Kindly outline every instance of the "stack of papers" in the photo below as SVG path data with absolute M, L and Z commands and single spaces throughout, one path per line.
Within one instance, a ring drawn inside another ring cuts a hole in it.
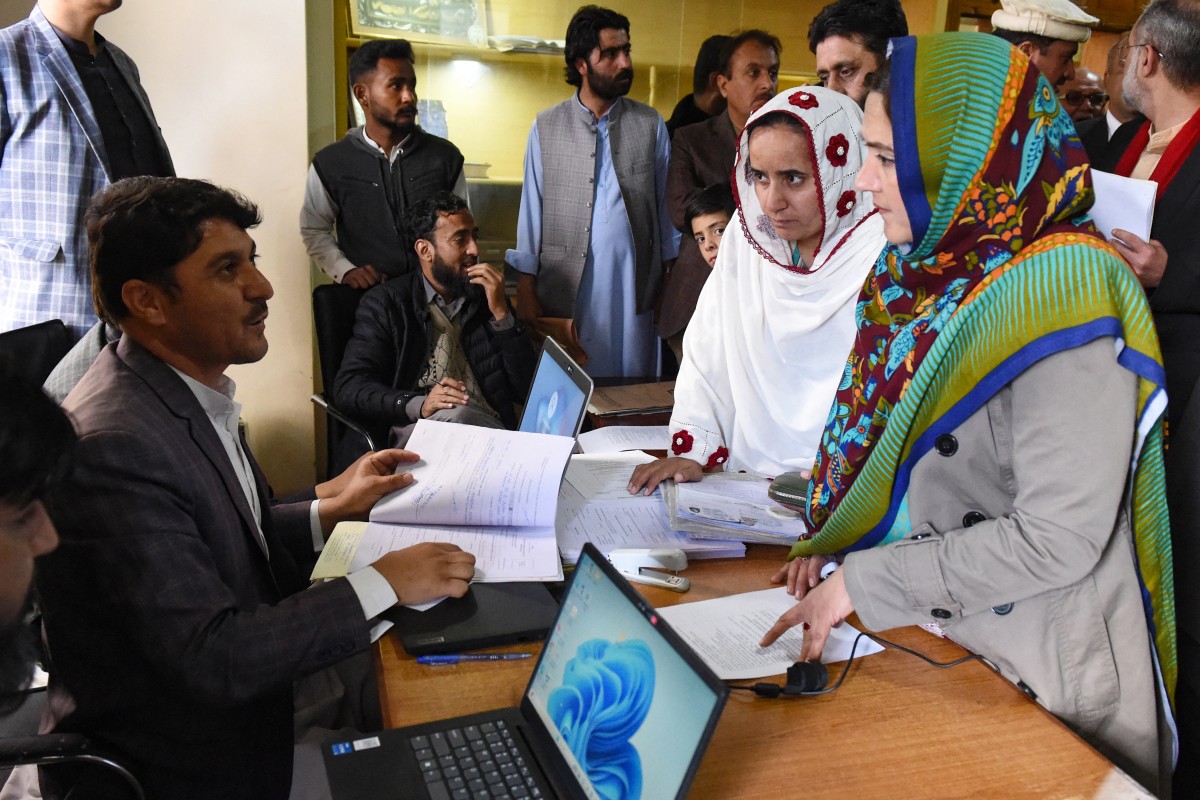
M 578 437 L 580 448 L 584 453 L 591 454 L 614 453 L 623 451 L 642 450 L 665 450 L 669 442 L 668 426 L 606 426 L 582 433 Z
M 671 482 L 664 485 L 663 494 L 671 529 L 679 531 L 686 531 L 695 537 L 733 539 L 738 541 L 785 545 L 794 544 L 807 529 L 802 515 L 775 502 L 767 496 L 768 480 L 738 473 L 717 473 L 705 475 L 701 481 L 678 484 Z
M 669 527 L 662 499 L 657 491 L 649 496 L 629 494 L 628 481 L 637 465 L 656 460 L 641 451 L 629 453 L 572 455 L 560 495 L 556 527 L 560 552 L 565 563 L 574 564 L 578 559 L 584 544 L 590 541 L 604 553 L 621 548 L 645 548 L 664 547 L 681 549 L 691 558 L 742 557 L 745 552 L 744 545 L 738 542 L 693 539 L 685 533 L 674 531 Z
M 621 548 L 677 548 L 683 550 L 689 559 L 745 557 L 745 546 L 740 542 L 709 539 L 693 539 L 687 533 L 670 530 L 661 499 L 651 496 L 616 500 L 568 501 L 560 502 L 557 527 L 559 550 L 565 563 L 573 564 L 579 559 L 584 543 L 591 541 L 603 554 Z
M 369 565 L 386 553 L 431 540 L 456 544 L 476 556 L 476 581 L 561 580 L 563 575 L 557 551 L 554 523 L 559 489 L 574 440 L 570 437 L 518 432 L 423 420 L 418 423 L 407 447 L 423 457 L 418 463 L 399 468 L 414 475 L 413 484 L 380 500 L 370 513 L 370 525 L 325 548 L 337 552 L 330 555 L 329 564 L 343 564 L 351 571 Z

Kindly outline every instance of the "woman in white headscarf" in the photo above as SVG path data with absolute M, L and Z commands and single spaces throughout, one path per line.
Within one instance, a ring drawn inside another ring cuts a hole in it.
M 853 341 L 855 302 L 868 272 L 886 243 L 882 223 L 869 198 L 853 187 L 862 162 L 861 111 L 851 99 L 823 88 L 807 87 L 783 92 L 752 115 L 740 137 L 732 178 L 738 210 L 721 242 L 716 265 L 700 297 L 684 342 L 684 358 L 676 383 L 668 457 L 636 468 L 629 484 L 630 492 L 651 492 L 663 479 L 698 480 L 704 470 L 721 467 L 771 477 L 789 471 L 809 470 Z

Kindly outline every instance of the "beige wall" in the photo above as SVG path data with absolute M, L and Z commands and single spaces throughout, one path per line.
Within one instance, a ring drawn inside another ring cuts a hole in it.
M 0 0 L 0 27 L 6 27 L 27 17 L 34 4 L 33 0 Z
M 298 234 L 297 221 L 309 157 L 309 92 L 306 88 L 307 14 L 304 0 L 132 0 L 99 22 L 98 29 L 135 59 L 180 175 L 206 179 L 240 191 L 260 205 L 265 222 L 254 231 L 263 270 L 275 287 L 267 330 L 271 350 L 261 363 L 231 368 L 230 374 L 237 383 L 252 447 L 277 492 L 287 492 L 312 483 L 314 474 L 314 414 L 309 399 L 313 384 L 309 264 Z M 328 130 L 332 130 L 331 94 L 325 92 Z M 314 13 L 314 31 L 330 32 Z M 316 95 L 323 81 L 318 75 L 312 90 Z

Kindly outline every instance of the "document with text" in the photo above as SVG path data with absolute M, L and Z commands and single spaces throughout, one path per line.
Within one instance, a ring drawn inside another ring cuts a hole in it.
M 782 587 L 660 608 L 659 613 L 722 680 L 747 680 L 782 674 L 800 657 L 803 644 L 803 631 L 797 626 L 787 631 L 770 647 L 762 648 L 757 644 L 783 613 L 795 606 L 796 600 Z M 831 630 L 821 657 L 823 664 L 847 660 L 859 631 L 846 622 Z M 879 652 L 884 648 L 865 636 L 857 645 L 855 658 Z
M 618 500 L 637 499 L 640 495 L 631 495 L 628 490 L 629 479 L 637 465 L 654 461 L 654 457 L 639 451 L 611 454 L 577 454 L 572 456 L 566 472 L 566 479 L 582 498 L 589 500 L 608 499 Z
M 417 526 L 380 523 L 340 523 L 326 544 L 311 575 L 312 580 L 341 577 L 370 565 L 388 553 L 429 541 L 455 544 L 476 556 L 475 582 L 547 581 L 562 580 L 563 575 L 553 528 L 518 528 L 499 526 Z
M 694 540 L 685 533 L 672 531 L 668 525 L 661 501 L 656 497 L 560 503 L 557 528 L 559 549 L 564 563 L 573 564 L 579 559 L 584 543 L 591 541 L 603 554 L 619 548 L 677 548 L 683 550 L 689 559 L 739 557 L 746 555 L 743 543 L 711 539 Z
M 483 428 L 467 425 L 420 420 L 406 448 L 422 456 L 418 463 L 399 467 L 415 476 L 413 484 L 382 499 L 370 512 L 371 522 L 429 525 L 513 526 L 550 528 L 554 525 L 559 488 L 575 441 L 571 437 Z
M 579 434 L 579 446 L 586 454 L 609 453 L 633 450 L 665 450 L 669 442 L 668 426 L 606 426 Z

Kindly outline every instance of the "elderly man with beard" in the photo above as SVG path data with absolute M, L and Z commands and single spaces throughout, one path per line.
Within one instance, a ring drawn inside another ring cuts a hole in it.
M 1197 529 L 1200 524 L 1200 437 L 1200 363 L 1200 228 L 1194 223 L 1200 213 L 1200 0 L 1155 0 L 1146 7 L 1122 48 L 1118 62 L 1123 69 L 1122 93 L 1126 105 L 1147 118 L 1126 123 L 1115 132 L 1097 167 L 1122 175 L 1155 181 L 1158 187 L 1149 241 L 1121 229 L 1103 232 L 1129 264 L 1145 288 L 1160 340 L 1167 387 L 1167 433 L 1166 476 L 1176 575 L 1190 577 L 1200 563 Z M 1200 797 L 1200 587 L 1188 579 L 1177 580 L 1176 605 L 1179 666 L 1175 703 L 1180 741 L 1179 759 L 1174 784 L 1174 797 Z
M 570 319 L 579 342 L 570 348 L 594 376 L 651 376 L 658 373 L 658 349 L 652 312 L 663 274 L 677 256 L 680 235 L 671 224 L 667 208 L 667 174 L 670 146 L 664 121 L 652 107 L 627 99 L 633 79 L 628 18 L 614 11 L 586 5 L 575 13 L 567 28 L 565 55 L 567 83 L 578 89 L 573 96 L 539 113 L 528 138 L 516 249 L 507 251 L 505 260 L 520 272 L 517 289 L 517 311 L 522 320 L 532 324 L 544 317 L 555 319 L 554 326 Z
M 421 268 L 410 276 L 387 282 L 364 294 L 335 385 L 335 399 L 341 409 L 379 429 L 391 428 L 394 441 L 405 443 L 416 421 L 424 418 L 499 428 L 516 428 L 515 404 L 526 397 L 536 357 L 506 301 L 503 274 L 491 265 L 478 263 L 478 229 L 465 201 L 449 192 L 441 192 L 412 208 L 404 220 Z
M 53 550 L 58 544 L 57 534 L 43 504 L 43 495 L 67 471 L 76 438 L 70 422 L 57 405 L 32 384 L 19 378 L 11 368 L 0 364 L 0 717 L 20 705 L 29 684 L 37 652 L 35 631 L 24 621 L 25 614 L 32 606 L 32 581 L 35 558 Z

